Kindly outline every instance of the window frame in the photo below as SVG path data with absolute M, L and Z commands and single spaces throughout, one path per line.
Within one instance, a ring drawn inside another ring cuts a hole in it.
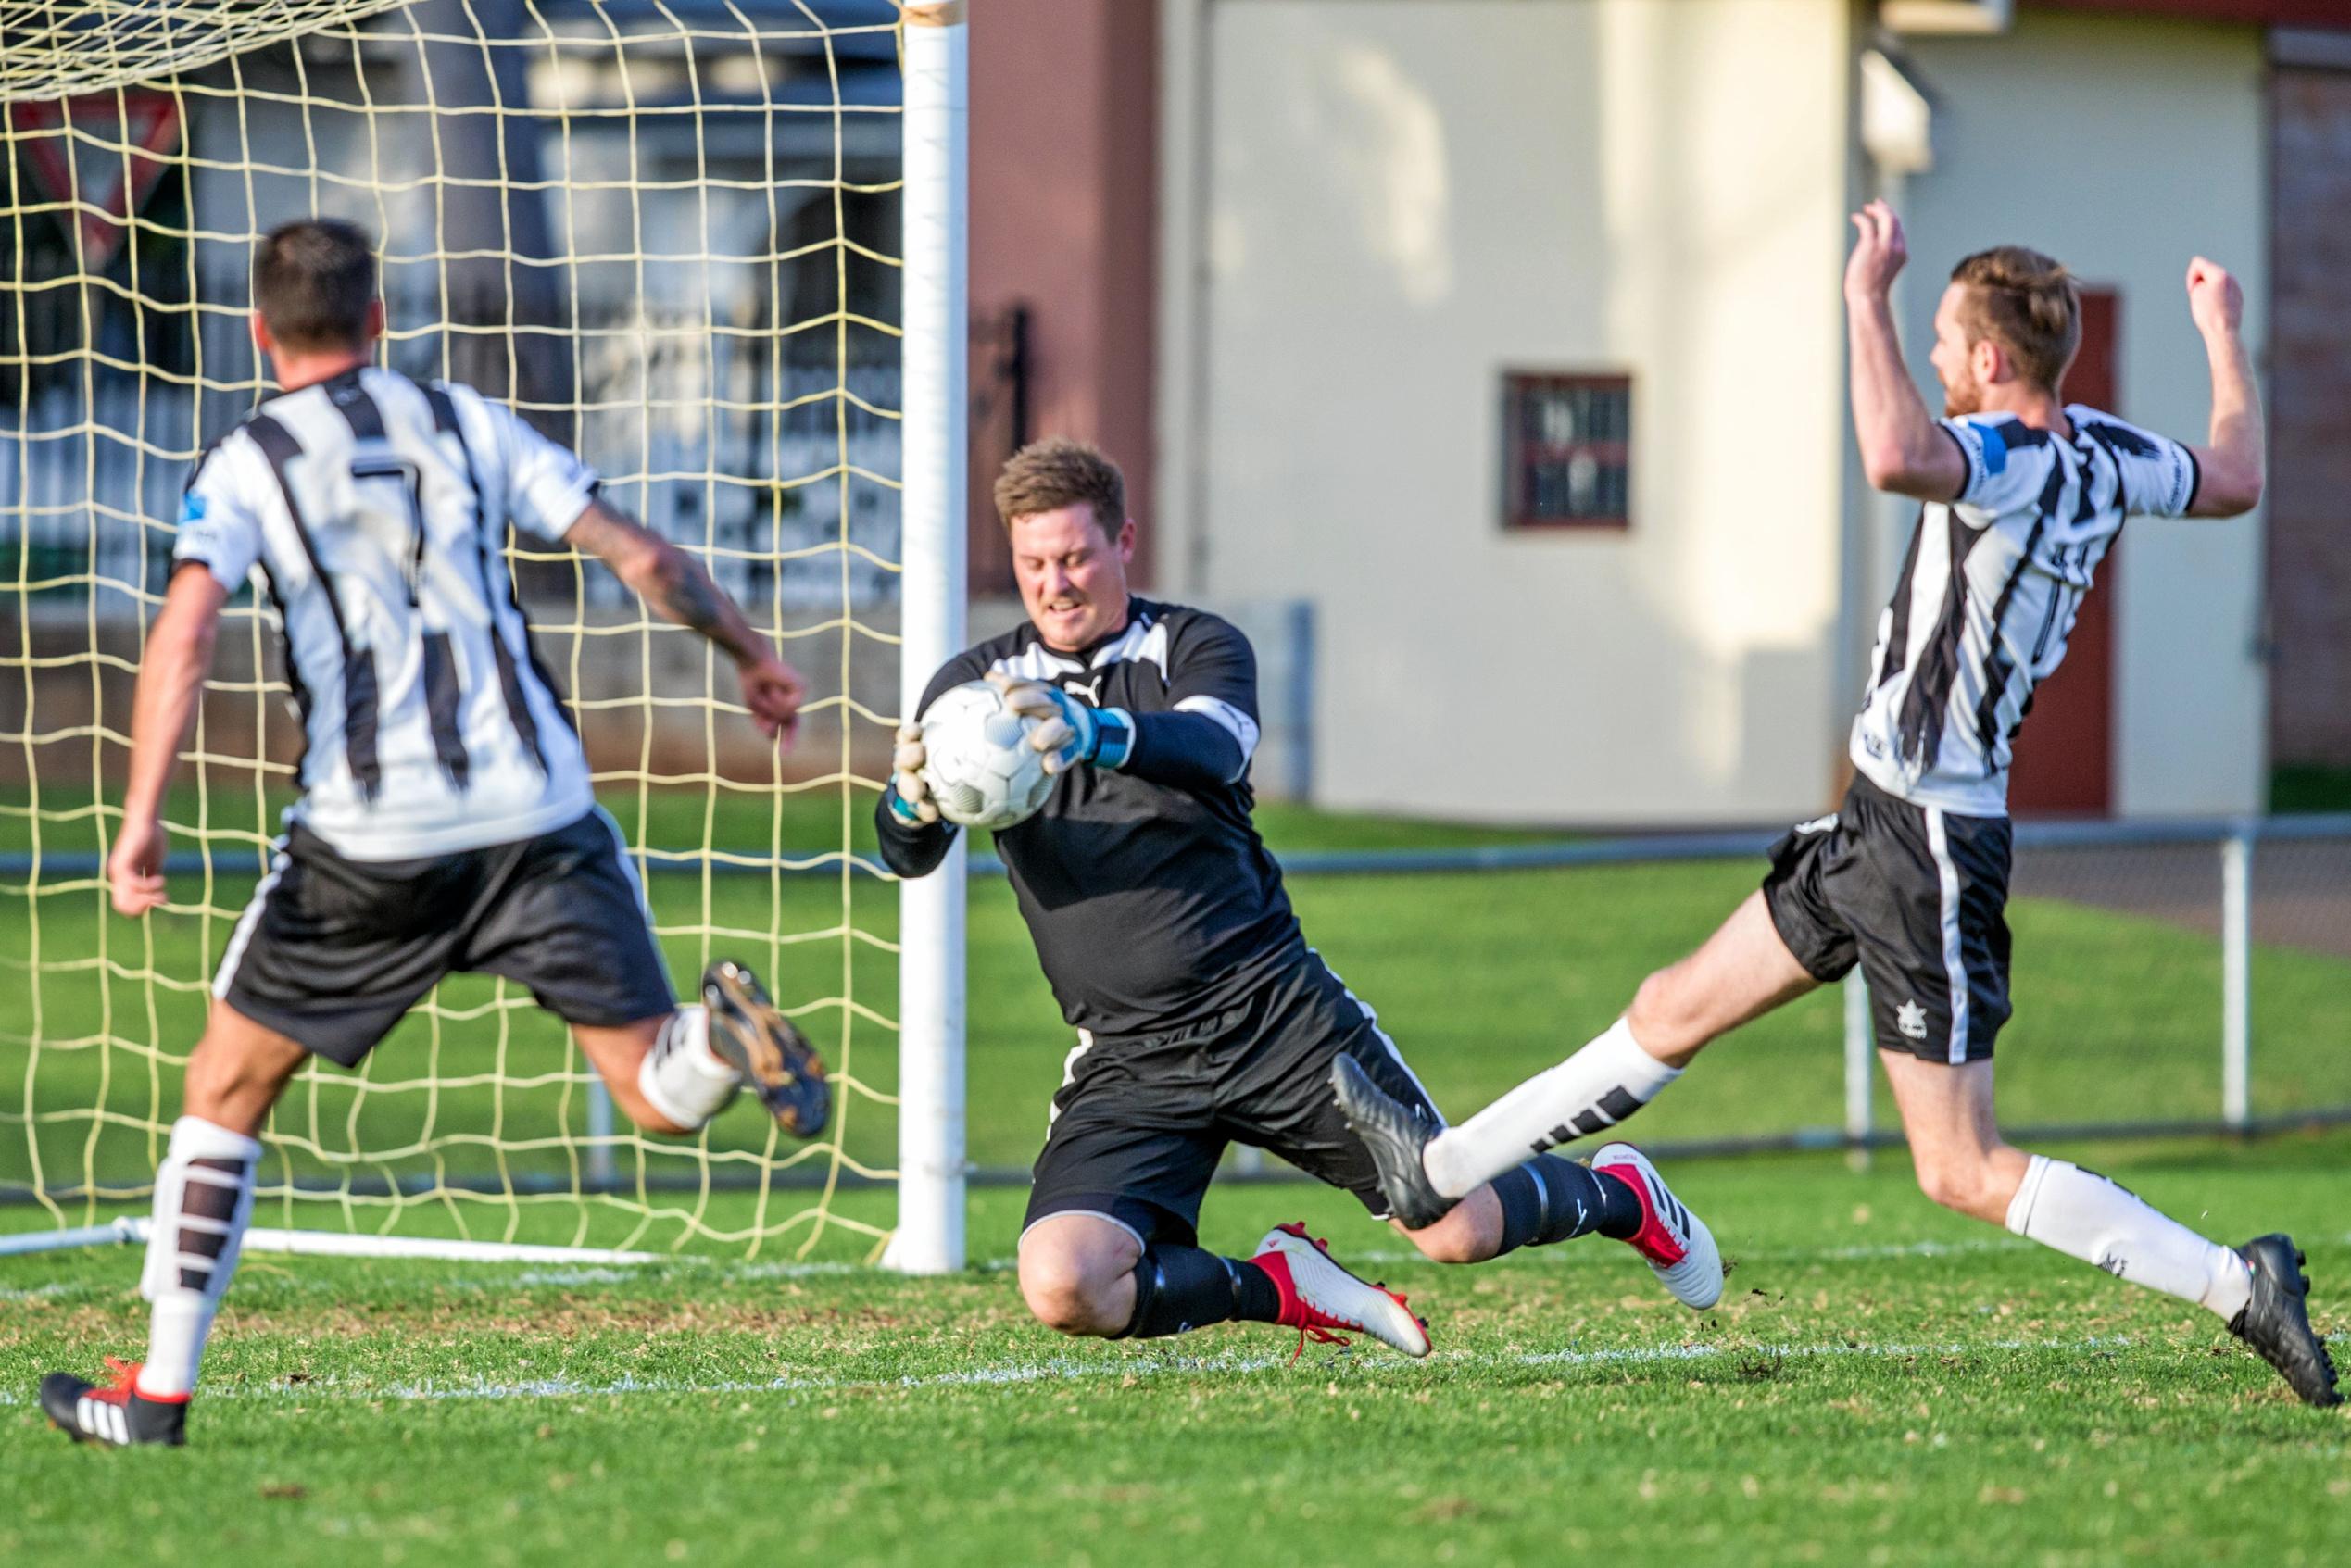
M 1632 524 L 1634 477 L 1632 422 L 1635 395 L 1634 376 L 1628 370 L 1502 369 L 1500 515 L 1504 533 L 1629 533 Z M 1535 446 L 1525 432 L 1526 407 L 1530 395 L 1559 391 L 1592 391 L 1617 394 L 1623 398 L 1625 436 L 1617 441 L 1578 441 L 1560 445 L 1553 461 L 1583 449 L 1617 461 L 1626 475 L 1624 506 L 1620 513 L 1585 516 L 1538 516 L 1530 513 L 1522 485 Z

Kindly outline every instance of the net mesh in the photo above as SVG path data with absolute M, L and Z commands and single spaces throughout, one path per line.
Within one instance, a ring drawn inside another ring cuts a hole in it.
M 170 909 L 135 923 L 111 915 L 99 866 L 115 830 L 139 644 L 164 586 L 180 487 L 195 457 L 272 390 L 245 328 L 251 244 L 274 222 L 316 213 L 360 220 L 383 244 L 387 365 L 475 384 L 585 455 L 616 503 L 696 554 L 811 681 L 798 748 L 781 759 L 748 725 L 723 662 L 566 550 L 510 552 L 541 654 L 570 694 L 603 798 L 632 842 L 674 973 L 687 982 L 716 956 L 752 962 L 835 1069 L 838 1114 L 821 1143 L 787 1144 L 747 1100 L 688 1142 L 614 1131 L 560 1025 L 504 981 L 447 981 L 356 1071 L 306 1070 L 267 1128 L 264 1200 L 290 1223 L 588 1244 L 878 1248 L 887 1208 L 852 1189 L 888 1179 L 895 906 L 854 854 L 895 700 L 899 19 L 887 0 L 675 0 L 24 4 L 0 0 L 0 1196 L 38 1198 L 61 1223 L 148 1189 L 220 957 L 277 834 L 298 744 L 267 597 L 234 599 L 169 821 L 175 854 Z

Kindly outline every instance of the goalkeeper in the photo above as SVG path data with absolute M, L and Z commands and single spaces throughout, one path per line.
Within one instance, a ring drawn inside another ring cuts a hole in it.
M 1031 736 L 1059 777 L 1039 812 L 995 836 L 1049 981 L 1078 1038 L 1056 1097 L 1017 1253 L 1020 1288 L 1037 1318 L 1066 1334 L 1145 1339 L 1234 1320 L 1276 1323 L 1324 1338 L 1363 1332 L 1414 1357 L 1428 1352 L 1428 1335 L 1400 1297 L 1356 1278 L 1295 1224 L 1276 1227 L 1250 1260 L 1216 1256 L 1196 1245 L 1200 1204 L 1228 1141 L 1264 1147 L 1388 1217 L 1374 1162 L 1335 1103 L 1329 1073 L 1344 1056 L 1436 1128 L 1437 1110 L 1377 1020 L 1304 943 L 1276 862 L 1253 829 L 1248 770 L 1259 737 L 1253 651 L 1237 629 L 1205 611 L 1134 597 L 1125 580 L 1137 539 L 1117 467 L 1089 445 L 1049 439 L 1013 456 L 995 488 L 1029 623 L 957 656 L 931 679 L 922 709 L 959 684 L 987 678 L 1020 710 L 1045 720 Z M 1633 1243 L 1681 1300 L 1703 1309 L 1718 1298 L 1722 1270 L 1712 1240 L 1629 1145 L 1610 1145 L 1589 1168 L 1544 1155 L 1506 1172 L 1432 1225 L 1404 1233 L 1431 1260 L 1468 1263 L 1596 1231 Z M 919 731 L 905 728 L 877 817 L 884 858 L 900 875 L 920 876 L 939 865 L 954 834 L 928 795 Z
M 746 1082 L 786 1131 L 814 1134 L 830 1110 L 821 1065 L 747 970 L 723 961 L 703 976 L 703 1006 L 678 1006 L 618 828 L 595 804 L 584 753 L 551 680 L 538 666 L 502 555 L 509 530 L 599 557 L 660 616 L 696 630 L 733 658 L 752 721 L 788 742 L 804 687 L 694 560 L 598 501 L 597 478 L 578 459 L 469 387 L 419 383 L 371 364 L 383 326 L 372 244 L 349 223 L 303 220 L 275 229 L 257 248 L 252 334 L 283 388 L 197 460 L 185 491 L 172 576 L 139 670 L 122 826 L 107 866 L 116 910 L 134 917 L 165 905 L 165 795 L 199 704 L 222 607 L 257 568 L 282 618 L 287 674 L 307 742 L 286 836 L 229 943 L 157 1185 L 141 1290 L 154 1305 L 147 1357 L 105 1387 L 56 1373 L 40 1388 L 45 1412 L 74 1437 L 113 1445 L 182 1442 L 197 1366 L 251 1210 L 262 1123 L 289 1080 L 314 1056 L 353 1068 L 442 975 L 474 971 L 514 979 L 566 1022 L 627 1115 L 651 1133 L 689 1133 L 708 1122 Z

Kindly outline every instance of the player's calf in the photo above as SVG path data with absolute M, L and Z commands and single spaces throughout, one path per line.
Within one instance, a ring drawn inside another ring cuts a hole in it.
M 182 1116 L 175 1124 L 157 1181 L 140 1292 L 152 1303 L 148 1355 L 144 1364 L 109 1361 L 119 1376 L 104 1387 L 65 1373 L 50 1374 L 41 1384 L 42 1405 L 54 1422 L 77 1439 L 119 1445 L 182 1442 L 185 1410 L 216 1312 L 233 1277 L 252 1207 L 255 1173 L 262 1149 L 255 1139 L 196 1116 Z
M 706 1008 L 688 1004 L 656 1021 L 632 1026 L 624 1046 L 615 1048 L 606 1076 L 616 1106 L 644 1130 L 666 1135 L 687 1135 L 698 1131 L 729 1105 L 742 1087 L 742 1072 L 714 1048 Z M 599 1060 L 605 1060 L 592 1031 L 574 1030 L 584 1048 Z M 626 1071 L 633 1056 L 635 1072 Z M 647 1042 L 642 1031 L 652 1030 Z
M 1489 1261 L 1501 1253 L 1505 1221 L 1491 1186 L 1469 1197 L 1432 1224 L 1414 1229 L 1398 1226 L 1425 1260 L 1445 1265 L 1468 1265 Z
M 1339 1107 L 1377 1168 L 1382 1190 L 1397 1218 L 1414 1229 L 1431 1226 L 1466 1195 L 1558 1145 L 1613 1126 L 1630 1116 L 1679 1075 L 1680 1069 L 1666 1066 L 1644 1051 L 1623 1020 L 1565 1061 L 1526 1082 L 1457 1128 L 1434 1124 L 1388 1094 L 1352 1059 L 1343 1056 L 1334 1064 L 1330 1081 Z
M 2001 1143 L 1987 1150 L 1968 1146 L 1949 1148 L 1929 1144 L 1913 1147 L 1914 1172 L 1921 1192 L 1933 1202 L 1955 1212 L 1995 1224 L 2003 1224 L 2027 1165 L 2027 1156 Z
M 1505 1173 L 1453 1208 L 1434 1224 L 1403 1232 L 1427 1260 L 1444 1264 L 1472 1264 L 1490 1261 L 1527 1247 L 1554 1245 L 1595 1233 L 1618 1240 L 1631 1240 L 1642 1228 L 1646 1212 L 1634 1188 L 1617 1175 L 1553 1155 L 1540 1155 Z

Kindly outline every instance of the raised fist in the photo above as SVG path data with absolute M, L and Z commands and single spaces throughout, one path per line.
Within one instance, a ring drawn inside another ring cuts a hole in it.
M 2189 264 L 2186 281 L 2193 320 L 2202 332 L 2234 333 L 2241 325 L 2243 311 L 2243 293 L 2240 284 L 2225 268 L 2199 256 Z

